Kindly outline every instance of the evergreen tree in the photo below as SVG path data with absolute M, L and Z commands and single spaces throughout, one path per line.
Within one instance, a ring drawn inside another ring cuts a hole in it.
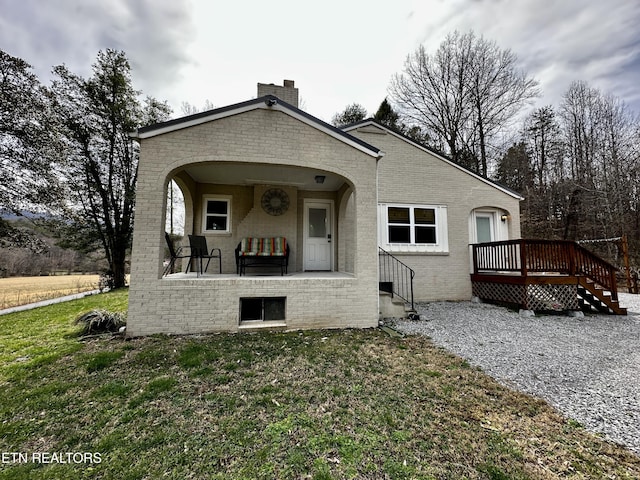
M 361 121 L 367 117 L 367 112 L 365 108 L 361 105 L 357 103 L 354 103 L 347 106 L 344 111 L 340 113 L 336 113 L 333 117 L 331 122 L 334 126 L 339 128 L 348 125 Z
M 399 121 L 399 114 L 393 109 L 391 105 L 385 97 L 378 109 L 373 118 L 378 122 L 388 127 L 393 130 L 401 133 L 404 131 L 404 127 Z
M 57 128 L 51 106 L 51 96 L 49 91 L 43 87 L 27 62 L 0 50 L 0 211 L 13 211 L 18 213 L 24 210 L 44 209 L 56 205 L 59 194 L 56 170 L 59 144 L 57 136 Z

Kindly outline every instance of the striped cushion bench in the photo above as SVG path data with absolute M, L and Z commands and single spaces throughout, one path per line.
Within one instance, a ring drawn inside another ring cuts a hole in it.
M 289 248 L 285 237 L 244 237 L 235 250 L 237 273 L 243 276 L 246 272 L 246 267 L 268 267 L 279 266 L 282 275 L 287 272 L 288 266 Z

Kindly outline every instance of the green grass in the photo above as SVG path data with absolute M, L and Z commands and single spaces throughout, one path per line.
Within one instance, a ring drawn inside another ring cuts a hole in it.
M 156 336 L 125 341 L 108 336 L 80 341 L 73 320 L 82 312 L 96 308 L 126 311 L 126 290 L 0 318 L 0 453 L 83 452 L 99 454 L 100 463 L 0 463 L 0 479 L 73 479 L 80 478 L 129 479 L 163 478 L 242 479 L 302 478 L 319 479 L 367 478 L 412 479 L 462 479 L 640 478 L 640 458 L 585 431 L 577 422 L 566 420 L 540 400 L 505 389 L 477 369 L 420 337 L 392 338 L 378 330 L 315 331 L 283 333 L 226 334 L 192 337 Z

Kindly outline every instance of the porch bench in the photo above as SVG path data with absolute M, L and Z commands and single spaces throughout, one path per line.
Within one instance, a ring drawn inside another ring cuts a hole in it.
M 289 247 L 285 237 L 245 237 L 237 246 L 235 250 L 237 273 L 241 276 L 246 273 L 246 267 L 268 267 L 279 266 L 282 276 L 288 271 Z

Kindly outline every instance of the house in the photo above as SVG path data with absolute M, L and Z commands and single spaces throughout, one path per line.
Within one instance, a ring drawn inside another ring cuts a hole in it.
M 284 85 L 258 84 L 258 97 L 249 101 L 142 128 L 131 135 L 141 143 L 129 299 L 128 334 L 134 336 L 161 333 L 177 334 L 271 328 L 287 329 L 372 327 L 378 324 L 381 250 L 392 253 L 394 265 L 404 264 L 414 270 L 414 300 L 468 299 L 471 295 L 469 243 L 519 237 L 519 195 L 470 172 L 434 152 L 370 120 L 340 130 L 298 109 L 298 91 L 293 82 L 285 80 Z M 209 245 L 221 249 L 220 270 L 163 275 L 165 216 L 168 183 L 174 179 L 185 198 L 185 232 L 205 236 Z M 239 275 L 235 251 L 243 238 L 285 237 L 290 252 L 287 273 L 249 266 L 245 275 Z

